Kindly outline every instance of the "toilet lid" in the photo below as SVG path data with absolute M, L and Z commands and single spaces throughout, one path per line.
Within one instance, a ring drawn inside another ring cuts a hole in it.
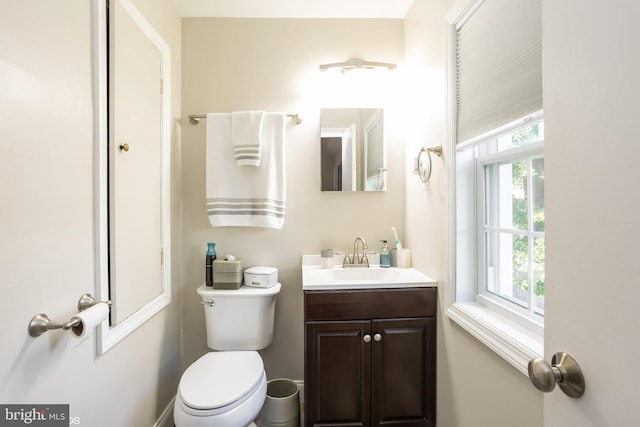
M 202 410 L 219 408 L 230 405 L 242 398 L 248 393 L 253 391 L 262 378 L 264 370 L 262 359 L 256 351 L 225 351 L 223 352 L 211 352 L 206 354 L 192 364 L 184 373 L 179 384 L 179 393 L 184 403 L 192 408 Z

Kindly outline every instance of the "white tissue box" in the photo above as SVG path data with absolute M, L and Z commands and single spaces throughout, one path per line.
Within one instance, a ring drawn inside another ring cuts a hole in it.
M 274 286 L 278 281 L 278 272 L 277 268 L 271 267 L 249 267 L 244 272 L 244 286 L 254 287 L 267 288 Z

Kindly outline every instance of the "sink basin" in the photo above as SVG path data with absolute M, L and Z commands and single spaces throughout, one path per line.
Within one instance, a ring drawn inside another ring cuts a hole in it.
M 303 290 L 310 290 L 363 289 L 384 288 L 425 287 L 436 286 L 435 281 L 414 268 L 382 268 L 377 265 L 373 265 L 368 268 L 362 267 L 343 268 L 342 266 L 326 269 L 312 262 L 312 258 L 306 260 L 303 256 Z

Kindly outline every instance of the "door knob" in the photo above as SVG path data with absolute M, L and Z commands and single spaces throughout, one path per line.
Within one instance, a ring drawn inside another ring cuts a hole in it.
M 584 394 L 585 388 L 585 383 L 582 371 L 573 357 L 569 354 L 565 352 L 559 352 L 554 354 L 551 360 L 551 365 L 542 359 L 538 358 L 530 360 L 528 364 L 528 372 L 530 380 L 537 389 L 544 392 L 551 392 L 557 383 L 564 393 L 570 397 L 575 398 L 579 398 Z
M 378 342 L 382 340 L 382 338 L 381 334 L 378 333 L 374 335 L 374 341 Z
M 128 152 L 129 150 L 129 145 L 126 143 L 124 144 L 119 145 L 119 149 L 122 151 Z
M 363 340 L 366 344 L 367 343 L 371 342 L 371 336 L 368 334 L 366 334 L 365 336 L 364 334 Z

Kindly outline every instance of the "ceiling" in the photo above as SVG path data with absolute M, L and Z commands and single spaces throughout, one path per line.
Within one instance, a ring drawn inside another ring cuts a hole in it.
M 403 19 L 414 0 L 175 0 L 182 17 L 232 17 L 255 18 L 382 18 Z

